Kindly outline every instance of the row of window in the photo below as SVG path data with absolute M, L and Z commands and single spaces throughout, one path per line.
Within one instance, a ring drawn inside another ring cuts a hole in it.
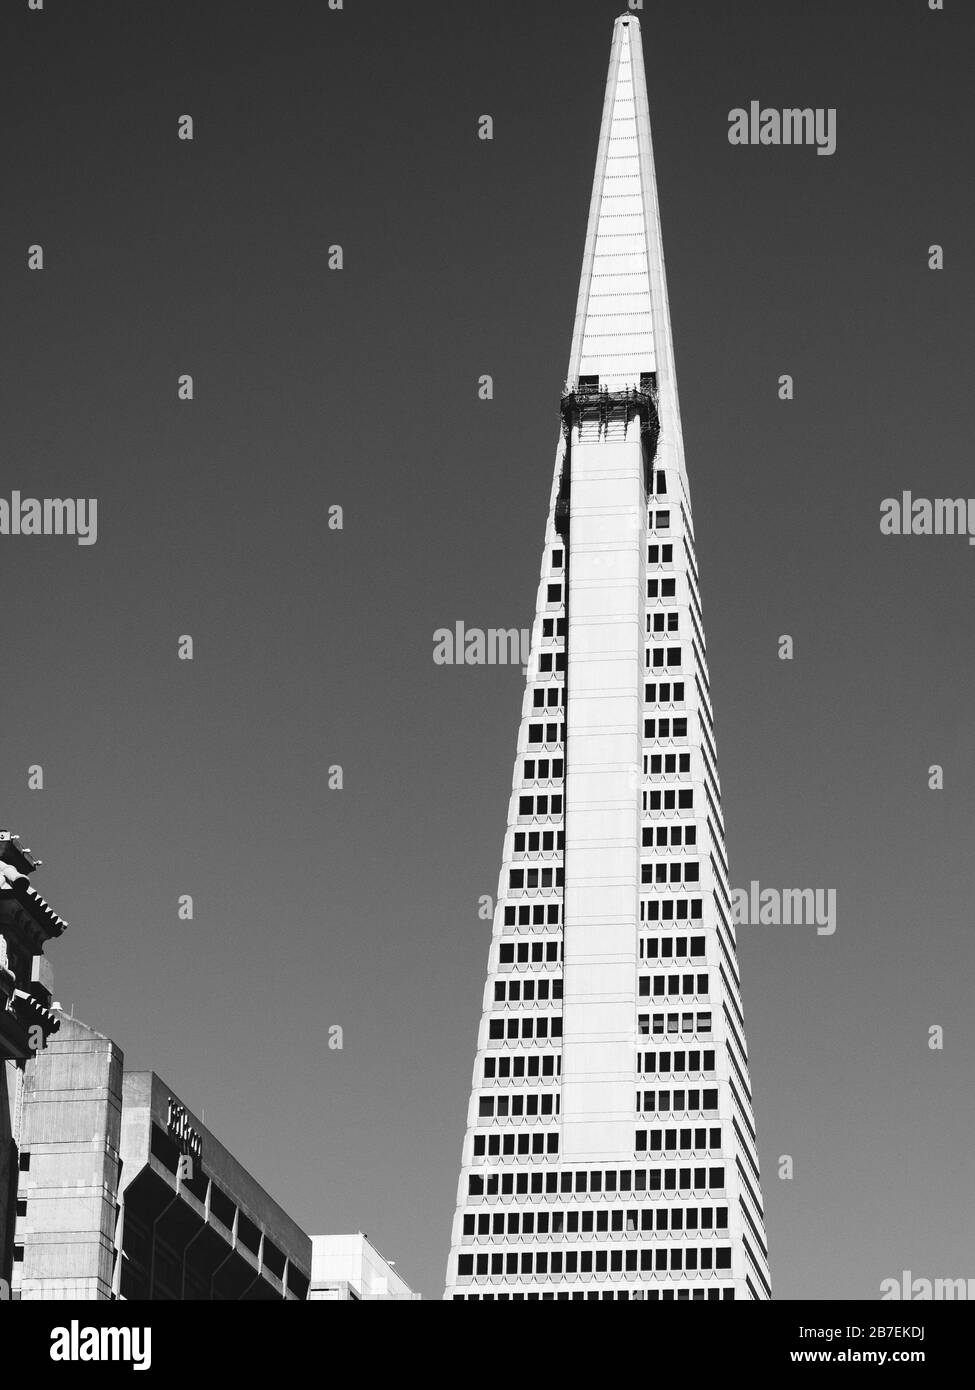
M 693 789 L 669 789 L 645 792 L 643 796 L 643 809 L 652 811 L 680 809 L 688 809 L 693 810 Z
M 492 1041 L 511 1040 L 543 1040 L 562 1037 L 562 1016 L 539 1016 L 527 1015 L 505 1019 L 490 1019 L 489 1024 L 489 1037 Z
M 669 564 L 673 562 L 673 544 L 667 544 L 661 545 L 657 544 L 650 544 L 648 547 L 648 564 Z
M 538 1292 L 456 1293 L 452 1295 L 452 1301 L 632 1301 L 734 1301 L 735 1295 L 733 1288 L 682 1288 L 676 1289 L 657 1289 L 585 1290 L 553 1292 Z
M 675 861 L 665 862 L 647 863 L 641 864 L 641 883 L 645 885 L 650 884 L 664 885 L 669 884 L 690 883 L 697 884 L 700 880 L 700 870 L 698 861 Z
M 639 997 L 658 997 L 666 995 L 706 995 L 708 991 L 708 975 L 704 973 L 694 974 L 687 973 L 680 975 L 640 976 L 639 981 Z
M 519 795 L 518 816 L 561 816 L 563 812 L 563 794 L 550 795 L 546 794 L 539 794 L 535 796 L 529 795 Z
M 678 773 L 689 773 L 691 769 L 689 752 L 678 754 L 658 754 L 644 755 L 643 762 L 643 770 L 645 775 L 674 775 Z
M 560 1111 L 560 1099 L 559 1094 L 528 1092 L 523 1094 L 500 1094 L 479 1097 L 479 1118 L 485 1119 L 502 1118 L 515 1118 L 558 1115 Z
M 671 521 L 670 510 L 663 510 L 649 511 L 648 516 L 648 526 L 652 530 L 670 529 Z
M 548 925 L 559 925 L 562 920 L 562 903 L 551 903 L 549 904 L 525 904 L 516 906 L 512 905 L 506 906 L 504 910 L 504 922 L 505 926 Z
M 665 1113 L 688 1111 L 703 1111 L 716 1110 L 718 1106 L 718 1088 L 694 1089 L 650 1090 L 637 1092 L 636 1107 L 638 1111 Z
M 665 824 L 642 828 L 642 846 L 647 847 L 686 846 L 695 846 L 697 842 L 697 825 Z
M 645 660 L 646 669 L 658 669 L 665 668 L 680 669 L 682 665 L 682 651 L 680 647 L 672 648 L 666 648 L 648 647 L 646 651 Z
M 528 725 L 528 744 L 564 744 L 566 735 L 566 728 L 564 723 L 551 723 L 545 724 L 533 723 Z
M 666 682 L 660 684 L 654 683 L 645 683 L 645 702 L 650 703 L 683 703 L 685 699 L 685 686 L 683 682 L 672 683 Z
M 524 761 L 524 781 L 535 781 L 562 780 L 564 773 L 564 759 L 559 758 L 555 759 L 530 759 Z
M 513 838 L 513 854 L 546 854 L 560 852 L 564 849 L 564 831 L 552 831 L 540 832 L 516 832 Z
M 650 922 L 656 921 L 691 920 L 698 920 L 703 918 L 703 899 L 658 899 L 640 900 L 640 920 Z
M 671 1033 L 701 1033 L 710 1032 L 712 1027 L 712 1011 L 642 1015 L 638 1019 L 638 1028 L 641 1036 L 659 1036 Z M 531 1022 L 528 1018 L 520 1022 Z M 518 1019 L 508 1021 L 517 1023 Z
M 495 982 L 494 1000 L 498 1003 L 545 1002 L 552 1000 L 561 1000 L 563 996 L 563 982 L 561 978 L 523 979 L 511 978 L 506 980 Z
M 675 611 L 664 612 L 659 610 L 654 612 L 646 614 L 646 630 L 648 634 L 679 632 L 679 613 Z
M 716 1051 L 712 1049 L 696 1050 L 698 1049 L 668 1051 L 649 1051 L 637 1053 L 637 1070 L 643 1073 L 665 1074 L 710 1072 L 715 1070 Z
M 561 1234 L 668 1232 L 680 1233 L 728 1229 L 728 1207 L 682 1207 L 666 1205 L 656 1205 L 640 1209 L 613 1209 L 586 1207 L 579 1210 L 466 1213 L 463 1218 L 464 1237 L 483 1236 L 545 1236 Z
M 676 578 L 652 578 L 647 580 L 647 598 L 652 599 L 676 597 Z
M 685 937 L 655 937 L 641 937 L 639 941 L 639 953 L 641 959 L 675 958 L 686 958 L 703 957 L 705 953 L 705 936 Z
M 610 1251 L 572 1251 L 460 1254 L 458 1258 L 458 1278 L 509 1275 L 542 1277 L 593 1273 L 689 1271 L 731 1270 L 731 1247 L 669 1247 L 663 1246 L 649 1249 Z
M 607 1195 L 630 1192 L 667 1193 L 717 1192 L 725 1190 L 725 1170 L 723 1166 L 607 1170 L 601 1169 L 554 1172 L 470 1174 L 468 1180 L 468 1196 L 568 1195 L 572 1194 Z
M 714 1049 L 641 1050 L 636 1057 L 637 1070 L 642 1074 L 693 1074 L 714 1072 L 717 1054 Z M 561 1075 L 561 1056 L 551 1053 L 546 1055 L 515 1056 L 489 1055 L 484 1058 L 483 1075 L 486 1080 L 532 1077 L 556 1077 Z
M 566 655 L 565 651 L 552 652 L 542 652 L 539 656 L 539 673 L 546 674 L 556 672 L 564 672 L 566 668 Z M 549 738 L 547 742 L 555 742 L 555 738 Z
M 564 868 L 552 867 L 513 868 L 509 870 L 509 890 L 520 891 L 538 889 L 549 889 L 562 887 L 564 882 Z M 671 867 L 681 868 L 679 863 Z
M 662 1129 L 636 1130 L 635 1148 L 637 1152 L 694 1151 L 720 1151 L 722 1147 L 722 1132 L 720 1127 L 687 1127 Z
M 546 963 L 558 962 L 562 955 L 562 943 L 556 939 L 546 941 L 520 942 L 502 942 L 499 948 L 499 960 L 500 964 Z M 699 938 L 703 948 L 703 938 Z
M 557 709 L 561 707 L 564 694 L 564 685 L 550 687 L 536 687 L 533 691 L 533 708 L 540 709 L 548 707 Z
M 476 1134 L 474 1138 L 473 1154 L 475 1158 L 492 1157 L 532 1156 L 539 1157 L 544 1155 L 557 1156 L 559 1151 L 559 1136 L 557 1132 L 537 1133 Z
M 644 720 L 644 737 L 650 739 L 685 738 L 688 732 L 688 721 L 686 717 L 673 718 L 648 719 Z
M 541 1077 L 559 1076 L 561 1072 L 561 1056 L 554 1054 L 538 1056 L 486 1056 L 484 1060 L 484 1077 L 486 1080 L 543 1076 Z

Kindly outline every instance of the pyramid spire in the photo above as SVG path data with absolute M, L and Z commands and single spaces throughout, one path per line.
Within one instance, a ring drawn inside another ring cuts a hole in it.
M 655 376 L 664 447 L 671 455 L 671 464 L 684 474 L 684 459 L 646 79 L 639 21 L 633 14 L 623 14 L 615 21 L 567 380 L 577 386 L 580 377 L 597 377 L 610 391 L 638 386 L 648 372 Z

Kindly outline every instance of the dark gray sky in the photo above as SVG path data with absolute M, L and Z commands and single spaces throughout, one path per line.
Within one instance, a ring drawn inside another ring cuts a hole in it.
M 5 459 L 1 495 L 98 497 L 99 541 L 0 537 L 5 613 L 4 821 L 46 860 L 35 883 L 72 925 L 52 950 L 61 1001 L 124 1047 L 128 1065 L 157 1069 L 307 1230 L 364 1229 L 428 1297 L 442 1293 L 489 937 L 476 900 L 495 893 L 521 699 L 521 669 L 434 666 L 435 627 L 530 625 L 616 0 L 349 0 L 340 14 L 321 1 L 49 0 L 41 14 L 8 0 L 3 7 L 4 202 L 0 270 L 6 355 L 0 387 Z M 836 888 L 838 930 L 744 927 L 739 939 L 775 1289 L 779 1297 L 874 1299 L 887 1276 L 972 1277 L 973 832 L 975 552 L 961 538 L 881 537 L 878 505 L 888 495 L 955 497 L 972 493 L 972 8 L 958 0 L 932 15 L 925 0 L 649 0 L 642 16 L 687 455 L 696 519 L 733 884 Z M 837 107 L 838 152 L 729 146 L 728 111 L 755 98 L 767 106 Z M 776 399 L 781 372 L 796 375 L 796 402 Z M 479 114 L 495 116 L 495 142 L 475 139 Z M 495 375 L 496 400 L 476 400 L 479 374 Z M 326 271 L 330 243 L 345 246 L 346 270 Z M 25 270 L 31 243 L 44 244 L 45 271 Z M 932 242 L 945 244 L 946 270 L 926 269 Z M 797 660 L 776 659 L 781 633 L 796 638 Z M 175 399 L 182 372 L 196 379 L 192 404 Z M 27 766 L 44 765 L 44 791 L 27 791 Z M 945 766 L 945 791 L 926 789 L 930 764 Z M 194 895 L 195 921 L 176 920 L 181 893 Z M 194 662 L 176 660 L 181 633 L 195 637 Z M 195 117 L 194 142 L 176 139 L 181 113 Z M 325 525 L 333 503 L 346 508 L 343 534 Z M 345 767 L 345 790 L 326 789 L 331 763 Z M 794 1156 L 795 1180 L 776 1178 L 779 1154 Z M 332 1024 L 345 1027 L 345 1051 L 327 1050 Z M 933 1024 L 945 1027 L 944 1052 L 926 1047 Z

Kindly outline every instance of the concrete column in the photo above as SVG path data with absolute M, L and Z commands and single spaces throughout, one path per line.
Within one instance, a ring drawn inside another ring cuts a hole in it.
M 568 650 L 566 769 L 564 973 L 565 979 L 562 1100 L 562 1157 L 569 1161 L 601 1161 L 632 1156 L 635 1124 L 635 1023 L 640 865 L 641 684 L 645 642 L 645 499 L 639 422 L 629 424 L 626 440 L 595 442 L 575 429 L 571 462 L 571 509 L 568 582 Z

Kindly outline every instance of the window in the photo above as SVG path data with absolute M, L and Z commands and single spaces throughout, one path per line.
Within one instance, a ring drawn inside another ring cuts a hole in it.
M 564 553 L 562 549 L 555 549 L 552 553 L 552 568 L 556 570 L 562 569 L 564 564 Z
M 229 1229 L 233 1228 L 235 1216 L 235 1205 L 228 1196 L 211 1181 L 210 1190 L 210 1209 L 213 1216 Z
M 547 602 L 552 603 L 556 603 L 561 602 L 562 596 L 562 585 L 557 583 L 553 583 L 547 585 Z

